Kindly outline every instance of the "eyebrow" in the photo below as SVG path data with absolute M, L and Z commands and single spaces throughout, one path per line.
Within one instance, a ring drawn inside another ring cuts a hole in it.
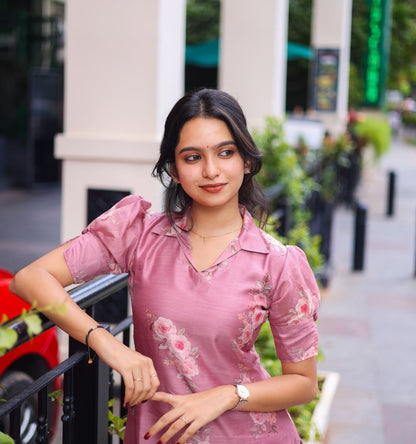
M 222 142 L 221 142 L 218 144 L 211 147 L 211 149 L 215 150 L 224 146 L 231 145 L 237 146 L 236 145 L 235 141 L 231 140 L 227 140 Z M 202 151 L 206 148 L 204 148 L 189 146 L 190 147 L 185 147 L 180 149 L 179 154 L 190 151 Z

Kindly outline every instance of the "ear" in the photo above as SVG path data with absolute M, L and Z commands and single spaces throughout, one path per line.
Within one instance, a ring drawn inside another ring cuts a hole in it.
M 175 165 L 172 162 L 169 169 L 170 175 L 172 179 L 175 183 L 180 183 L 178 175 L 176 169 Z
M 246 160 L 244 163 L 244 174 L 249 174 L 251 171 L 251 162 L 250 160 Z

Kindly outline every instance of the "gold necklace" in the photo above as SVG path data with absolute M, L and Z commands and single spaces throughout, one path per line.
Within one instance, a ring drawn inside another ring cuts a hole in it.
M 205 240 L 211 238 L 221 237 L 237 232 L 241 231 L 241 227 L 225 233 L 213 235 L 202 235 L 197 232 L 193 229 L 190 230 L 190 232 L 196 235 L 200 238 L 204 240 L 203 241 L 205 244 Z

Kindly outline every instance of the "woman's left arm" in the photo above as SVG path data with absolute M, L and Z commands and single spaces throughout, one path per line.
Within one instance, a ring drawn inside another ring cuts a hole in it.
M 174 395 L 162 392 L 157 392 L 150 401 L 161 401 L 169 404 L 173 407 L 157 421 L 149 430 L 145 437 L 146 440 L 166 429 L 165 433 L 160 438 L 159 443 L 163 444 L 186 427 L 187 427 L 177 443 L 183 444 L 201 428 L 227 411 L 235 408 L 239 401 L 235 386 L 230 384 L 221 386 L 201 392 L 187 395 Z M 266 380 L 244 384 L 250 392 L 249 400 L 237 410 L 245 411 L 254 411 L 269 412 L 284 409 L 292 406 L 310 402 L 317 395 L 317 381 L 316 358 L 313 357 L 297 363 L 282 363 L 283 374 Z

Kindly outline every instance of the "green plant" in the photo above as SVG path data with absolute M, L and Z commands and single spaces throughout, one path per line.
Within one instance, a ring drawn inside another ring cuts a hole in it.
M 15 444 L 15 441 L 8 435 L 7 435 L 0 431 L 0 444 Z
M 111 399 L 108 404 L 109 409 L 108 410 L 108 415 L 109 425 L 108 429 L 110 434 L 118 436 L 121 440 L 124 440 L 125 430 L 126 426 L 127 416 L 120 417 L 113 414 L 112 409 L 114 405 L 115 400 Z
M 283 128 L 283 124 L 276 117 L 270 116 L 266 118 L 266 123 L 265 127 L 262 131 L 258 130 L 253 131 L 253 137 L 263 156 L 263 167 L 257 177 L 260 184 L 265 188 L 270 187 L 278 183 L 282 186 L 282 194 L 289 198 L 292 208 L 295 223 L 309 219 L 305 207 L 305 202 L 315 188 L 316 185 L 312 178 L 308 177 L 307 173 L 300 163 L 297 151 L 289 144 L 285 141 Z
M 404 126 L 414 128 L 416 127 L 416 113 L 410 112 L 403 112 L 402 115 L 402 122 Z
M 15 318 L 17 320 L 24 321 L 27 327 L 27 331 L 30 337 L 37 335 L 42 332 L 42 321 L 39 315 L 41 312 L 58 312 L 64 315 L 66 308 L 64 305 L 58 306 L 55 304 L 42 308 L 42 310 L 37 309 L 36 301 L 29 310 L 23 309 L 21 315 Z M 8 319 L 6 315 L 4 315 L 0 323 L 0 356 L 2 356 L 16 344 L 18 337 L 16 331 L 8 327 L 7 324 Z
M 355 123 L 353 131 L 359 137 L 366 140 L 367 143 L 371 145 L 374 149 L 375 156 L 379 159 L 390 147 L 391 135 L 391 129 L 389 123 L 385 117 L 367 116 L 364 119 Z
M 314 156 L 313 163 L 319 165 L 319 170 L 317 173 L 317 180 L 319 183 L 319 191 L 322 198 L 327 202 L 333 202 L 336 198 L 339 191 L 338 173 L 340 168 L 348 168 L 351 164 L 351 154 L 354 149 L 353 143 L 347 134 L 341 134 L 335 137 L 328 136 L 324 138 L 321 148 L 314 151 Z
M 303 163 L 305 154 L 290 145 L 285 141 L 282 122 L 274 117 L 267 117 L 265 128 L 261 131 L 256 129 L 253 133 L 254 140 L 262 153 L 263 166 L 258 176 L 259 182 L 265 189 L 277 184 L 282 186 L 282 195 L 290 202 L 293 218 L 291 228 L 286 237 L 280 236 L 277 231 L 276 221 L 271 218 L 266 228 L 267 232 L 285 244 L 297 245 L 303 249 L 313 270 L 317 272 L 323 263 L 323 258 L 320 252 L 320 236 L 311 236 L 308 224 L 310 217 L 306 204 L 313 190 L 317 189 L 318 185 L 313 178 L 309 177 Z

